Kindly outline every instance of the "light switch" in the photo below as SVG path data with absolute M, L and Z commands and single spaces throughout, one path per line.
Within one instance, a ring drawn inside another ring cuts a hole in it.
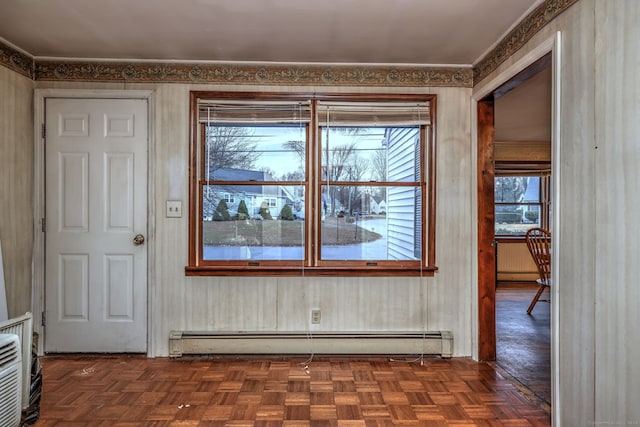
M 172 200 L 168 200 L 166 203 L 166 217 L 182 217 L 182 202 L 180 201 Z

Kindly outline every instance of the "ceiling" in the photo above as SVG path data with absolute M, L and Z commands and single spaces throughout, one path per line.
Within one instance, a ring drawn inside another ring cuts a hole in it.
M 441 65 L 469 67 L 478 62 L 518 23 L 545 0 L 54 0 L 0 0 L 0 40 L 38 59 L 188 61 L 298 63 Z M 517 141 L 550 140 L 550 74 L 547 70 L 496 100 L 496 140 Z
M 104 0 L 2 0 L 0 4 L 0 38 L 36 58 L 83 59 L 128 59 L 166 61 L 202 61 L 315 63 L 414 64 L 470 66 L 477 62 L 522 19 L 544 0 Z
M 496 141 L 551 141 L 551 109 L 552 103 L 551 94 L 551 67 L 548 66 L 512 90 L 495 100 L 495 133 L 494 137 Z

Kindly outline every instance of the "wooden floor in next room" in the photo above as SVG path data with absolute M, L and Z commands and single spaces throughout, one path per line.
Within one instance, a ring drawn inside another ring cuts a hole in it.
M 551 401 L 551 361 L 550 338 L 551 333 L 550 316 L 550 306 L 548 302 L 539 301 L 529 316 L 526 311 L 538 287 L 534 282 L 499 282 L 496 291 L 496 305 L 497 367 L 505 371 L 525 388 L 524 392 L 530 392 L 550 406 Z M 549 289 L 542 294 L 541 300 L 549 300 Z

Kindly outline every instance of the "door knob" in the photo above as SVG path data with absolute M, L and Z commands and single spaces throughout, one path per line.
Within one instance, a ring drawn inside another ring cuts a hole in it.
M 143 235 L 141 234 L 137 234 L 133 239 L 133 243 L 136 245 L 140 245 L 144 244 L 145 239 Z

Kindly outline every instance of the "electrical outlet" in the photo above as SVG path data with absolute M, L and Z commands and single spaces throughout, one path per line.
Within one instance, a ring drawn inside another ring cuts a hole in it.
M 312 309 L 311 312 L 311 324 L 320 324 L 321 318 L 321 310 L 319 309 Z

